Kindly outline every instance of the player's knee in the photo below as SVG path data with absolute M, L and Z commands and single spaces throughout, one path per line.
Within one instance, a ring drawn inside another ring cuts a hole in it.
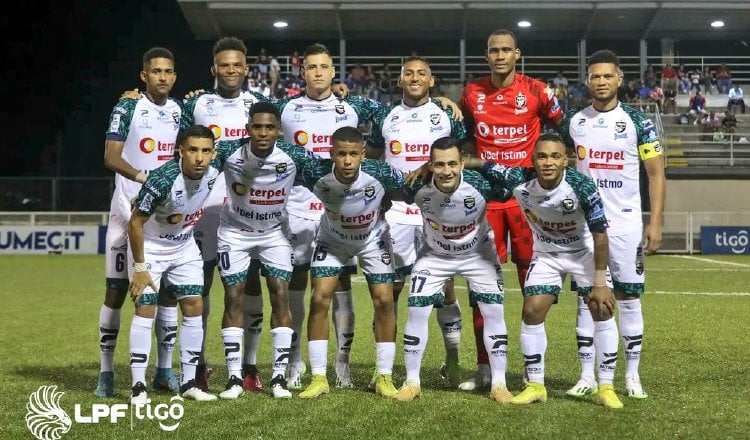
M 188 317 L 192 317 L 201 316 L 203 311 L 203 298 L 199 296 L 190 296 L 180 300 L 180 306 L 183 316 Z
M 531 303 L 526 303 L 523 305 L 522 316 L 523 322 L 529 325 L 536 325 L 544 322 L 546 315 L 547 310 L 539 304 Z
M 127 296 L 127 289 L 121 289 L 107 288 L 105 294 L 104 305 L 110 308 L 115 309 L 121 309 Z

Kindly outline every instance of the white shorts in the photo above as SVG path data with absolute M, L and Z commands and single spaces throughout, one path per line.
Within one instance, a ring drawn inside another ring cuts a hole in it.
M 164 282 L 164 292 L 170 299 L 179 300 L 191 296 L 202 296 L 204 279 L 203 272 L 203 262 L 198 248 L 195 242 L 188 241 L 186 245 L 173 254 L 161 255 L 150 254 L 146 252 L 144 256 L 148 266 L 148 270 L 154 284 L 159 288 L 162 281 Z M 144 305 L 157 305 L 157 293 L 150 286 L 146 286 L 143 294 L 136 303 L 137 306 Z M 129 254 L 128 274 L 131 278 L 135 270 L 132 254 Z
M 263 275 L 289 281 L 292 273 L 291 255 L 292 249 L 288 237 L 288 228 L 285 226 L 273 231 L 263 233 L 259 235 L 252 235 L 248 232 L 226 224 L 220 224 L 218 232 L 217 264 L 222 281 L 229 286 L 245 282 L 251 258 L 260 260 Z
M 206 202 L 203 214 L 196 224 L 194 230 L 194 238 L 201 252 L 203 261 L 210 264 L 216 264 L 217 242 L 217 236 L 220 217 L 220 213 L 227 199 L 226 186 L 226 182 L 222 172 L 216 180 L 213 188 Z
M 611 273 L 614 291 L 623 293 L 627 295 L 640 295 L 644 293 L 645 289 L 644 258 L 642 244 L 642 231 L 639 230 L 629 234 L 620 236 L 609 236 L 609 269 Z
M 129 283 L 128 278 L 128 229 L 131 211 L 124 201 L 113 198 L 111 203 L 105 241 L 105 264 L 106 288 L 127 291 Z
M 502 270 L 493 240 L 488 240 L 476 247 L 476 251 L 469 254 L 453 255 L 436 254 L 423 247 L 411 272 L 409 291 L 408 307 L 441 304 L 444 299 L 443 288 L 446 281 L 457 275 L 463 276 L 468 282 L 470 291 L 469 295 L 471 303 L 481 302 L 489 304 L 503 304 L 504 287 Z
M 316 242 L 316 246 L 311 263 L 312 278 L 331 277 L 346 273 L 354 258 L 358 261 L 369 284 L 388 283 L 393 283 L 394 277 L 391 242 L 387 224 L 385 224 L 376 232 L 362 246 L 353 246 L 331 236 L 319 232 Z
M 304 271 L 309 270 L 310 264 L 315 246 L 315 238 L 320 222 L 319 220 L 313 220 L 296 216 L 290 213 L 289 216 L 290 240 L 292 247 L 292 263 L 295 271 L 299 270 Z
M 421 247 L 423 230 L 421 225 L 402 224 L 393 222 L 389 222 L 391 240 L 393 251 L 393 258 L 396 277 L 396 281 L 403 282 L 408 274 L 409 275 L 417 257 L 417 249 Z
M 569 274 L 575 282 L 575 287 L 579 294 L 588 296 L 594 281 L 595 271 L 593 250 L 583 249 L 575 252 L 535 252 L 526 275 L 525 284 L 523 291 L 523 296 L 529 296 L 545 294 L 558 296 L 565 276 Z

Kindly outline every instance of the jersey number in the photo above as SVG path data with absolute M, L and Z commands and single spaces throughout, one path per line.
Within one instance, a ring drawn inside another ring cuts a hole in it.
M 115 256 L 115 268 L 116 272 L 123 272 L 125 269 L 125 263 L 126 257 L 124 253 L 117 253 Z
M 218 262 L 221 270 L 225 271 L 229 269 L 230 267 L 230 260 L 228 252 L 217 252 Z
M 420 293 L 423 289 L 424 286 L 426 282 L 426 277 L 420 276 L 416 276 L 411 278 L 411 283 L 410 292 L 413 293 Z
M 327 255 L 327 246 L 322 245 L 318 245 L 320 246 L 317 246 L 314 252 L 314 260 L 317 261 L 323 261 L 326 259 Z

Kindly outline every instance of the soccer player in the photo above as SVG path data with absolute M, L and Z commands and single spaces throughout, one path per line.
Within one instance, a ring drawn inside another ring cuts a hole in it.
M 229 378 L 226 389 L 218 395 L 225 399 L 237 399 L 243 392 L 240 351 L 242 343 L 244 319 L 243 304 L 246 278 L 251 258 L 259 260 L 267 282 L 272 310 L 271 325 L 273 356 L 273 367 L 270 391 L 275 398 L 289 398 L 292 394 L 287 390 L 286 373 L 293 332 L 288 297 L 288 283 L 292 273 L 291 246 L 289 241 L 288 218 L 285 206 L 298 170 L 307 162 L 313 162 L 303 149 L 279 140 L 280 119 L 277 107 L 267 102 L 260 102 L 251 107 L 247 129 L 250 140 L 220 141 L 218 145 L 217 166 L 224 172 L 229 200 L 222 208 L 218 233 L 217 255 L 219 270 L 225 293 L 225 308 L 222 323 L 222 334 Z
M 608 254 L 607 220 L 600 196 L 592 179 L 568 167 L 568 160 L 563 140 L 556 134 L 544 134 L 537 140 L 533 156 L 534 170 L 516 167 L 503 167 L 490 163 L 483 164 L 482 172 L 512 191 L 524 212 L 534 235 L 534 254 L 525 282 L 520 341 L 524 357 L 526 388 L 511 400 L 514 405 L 547 401 L 547 391 L 544 384 L 545 356 L 547 342 L 544 321 L 552 305 L 556 303 L 565 275 L 570 273 L 577 281 L 579 295 L 589 306 L 591 318 L 595 323 L 593 342 L 598 355 L 599 379 L 597 403 L 609 408 L 622 408 L 622 403 L 614 392 L 613 384 L 618 348 L 618 331 L 613 315 L 616 299 L 607 285 L 606 274 Z
M 130 246 L 130 295 L 135 303 L 135 314 L 130 329 L 130 361 L 132 380 L 131 404 L 148 404 L 145 382 L 145 373 L 148 365 L 159 284 L 163 279 L 166 294 L 178 301 L 183 315 L 179 338 L 181 367 L 180 394 L 186 398 L 201 401 L 217 400 L 216 396 L 203 391 L 195 385 L 196 370 L 203 340 L 202 315 L 203 308 L 202 301 L 203 265 L 200 251 L 192 235 L 196 223 L 203 213 L 205 204 L 220 172 L 209 164 L 216 155 L 212 131 L 205 126 L 197 125 L 189 128 L 181 134 L 179 145 L 179 158 L 175 158 L 151 172 L 134 201 L 128 231 Z
M 458 274 L 467 279 L 472 300 L 477 303 L 485 319 L 484 342 L 490 355 L 491 375 L 491 397 L 498 402 L 508 403 L 512 397 L 506 386 L 507 346 L 507 331 L 504 317 L 502 272 L 492 236 L 492 231 L 485 219 L 486 200 L 501 197 L 479 173 L 465 169 L 459 140 L 451 137 L 442 137 L 432 143 L 428 163 L 433 179 L 423 186 L 421 179 L 404 188 L 405 200 L 419 207 L 423 221 L 424 242 L 411 273 L 407 320 L 404 332 L 404 359 L 406 370 L 406 380 L 394 398 L 401 401 L 409 401 L 421 395 L 420 372 L 422 359 L 428 338 L 428 319 L 433 306 L 443 301 L 442 289 L 445 283 Z
M 662 224 L 665 195 L 664 159 L 658 134 L 652 121 L 643 113 L 618 100 L 617 91 L 623 79 L 618 56 L 610 50 L 593 53 L 589 59 L 589 87 L 593 100 L 592 104 L 583 109 L 575 109 L 567 112 L 562 129 L 567 146 L 575 151 L 578 171 L 594 179 L 600 193 L 609 222 L 609 263 L 619 314 L 619 330 L 623 341 L 626 360 L 625 384 L 628 397 L 643 399 L 647 397 L 640 382 L 639 371 L 644 326 L 640 298 L 644 291 L 644 251 L 655 251 L 660 248 L 662 239 Z M 579 297 L 577 333 L 582 370 L 581 379 L 567 394 L 580 396 L 595 392 L 592 338 L 594 334 L 594 324 L 590 319 L 584 301 Z M 640 161 L 644 165 L 648 179 L 648 188 L 650 199 L 650 220 L 644 236 L 640 193 Z
M 395 340 L 396 326 L 393 305 L 393 271 L 391 245 L 387 224 L 382 217 L 381 204 L 386 192 L 400 190 L 403 183 L 403 174 L 382 161 L 364 159 L 364 141 L 361 132 L 356 127 L 341 127 L 333 133 L 331 159 L 316 161 L 316 167 L 303 170 L 304 182 L 323 203 L 325 210 L 316 238 L 316 246 L 311 266 L 312 274 L 312 293 L 308 323 L 308 347 L 312 377 L 310 385 L 300 394 L 299 398 L 315 398 L 330 391 L 326 376 L 329 328 L 328 315 L 331 299 L 335 292 L 339 276 L 347 262 L 356 256 L 367 280 L 375 311 L 375 334 L 378 376 L 375 386 L 375 393 L 391 398 L 396 392 L 392 379 L 392 369 L 395 353 Z
M 436 84 L 427 59 L 417 56 L 411 56 L 404 61 L 399 79 L 399 85 L 403 91 L 402 99 L 388 106 L 384 112 L 379 113 L 372 126 L 368 143 L 368 158 L 383 158 L 387 163 L 405 173 L 413 171 L 429 160 L 432 142 L 442 137 L 451 136 L 462 142 L 466 136 L 463 124 L 453 118 L 453 111 L 449 108 L 444 110 L 439 102 L 430 97 L 430 88 Z M 396 276 L 394 287 L 394 302 L 396 302 L 404 285 L 405 277 L 411 273 L 423 233 L 422 216 L 418 206 L 395 199 L 384 217 L 389 225 L 393 248 L 393 258 Z M 458 348 L 460 343 L 461 325 L 461 314 L 451 280 L 445 283 L 445 303 L 436 305 L 438 322 L 442 331 L 446 352 L 446 358 L 443 370 L 452 386 L 457 386 L 459 381 Z
M 307 47 L 303 56 L 302 76 L 306 83 L 305 93 L 279 102 L 283 136 L 287 142 L 301 146 L 316 157 L 324 159 L 330 158 L 333 131 L 341 127 L 356 127 L 365 122 L 371 122 L 385 109 L 379 102 L 358 96 L 349 96 L 343 100 L 335 97 L 331 86 L 335 73 L 332 57 L 324 45 L 315 43 Z M 295 332 L 300 332 L 304 318 L 304 296 L 309 276 L 309 269 L 312 258 L 313 240 L 323 212 L 323 203 L 304 186 L 295 186 L 289 198 L 288 208 L 290 216 L 291 239 L 294 250 L 294 271 L 290 287 L 290 304 L 294 321 Z M 340 282 L 333 296 L 333 322 L 337 338 L 336 387 L 353 388 L 349 365 L 350 351 L 354 335 L 354 309 L 351 289 L 350 272 L 356 269 L 356 260 L 351 260 L 340 276 Z M 306 368 L 299 349 L 299 340 L 295 340 L 291 355 L 289 381 L 290 388 L 301 388 L 301 376 Z M 441 102 L 445 108 L 450 106 L 455 113 L 458 109 L 453 102 L 444 98 Z
M 257 102 L 265 100 L 263 96 L 241 89 L 249 72 L 246 56 L 248 50 L 242 40 L 234 37 L 225 37 L 216 41 L 213 47 L 213 62 L 211 72 L 216 81 L 216 89 L 209 93 L 197 94 L 186 100 L 181 127 L 188 127 L 194 123 L 211 127 L 216 141 L 229 141 L 248 137 L 246 126 L 250 107 Z M 205 329 L 210 310 L 210 293 L 216 265 L 216 243 L 220 212 L 227 198 L 225 179 L 222 175 L 218 180 L 205 209 L 204 214 L 196 225 L 195 238 L 202 252 L 204 264 L 204 346 L 198 369 L 198 386 L 206 392 L 209 378 L 212 371 L 205 363 Z M 261 332 L 263 317 L 263 305 L 260 282 L 257 269 L 249 271 L 246 285 L 245 312 L 243 378 L 244 388 L 249 391 L 262 391 L 262 383 L 256 367 L 255 355 Z
M 475 147 L 477 157 L 503 165 L 530 167 L 534 144 L 545 122 L 557 127 L 562 117 L 562 112 L 553 91 L 543 83 L 516 72 L 516 64 L 521 55 L 515 35 L 510 31 L 501 29 L 491 33 L 487 42 L 486 59 L 490 69 L 490 75 L 466 86 L 463 91 L 461 102 L 468 132 L 473 139 L 465 148 L 469 151 Z M 532 255 L 532 235 L 527 222 L 515 199 L 502 203 L 493 201 L 488 204 L 487 217 L 493 230 L 500 261 L 505 262 L 507 258 L 506 236 L 510 235 L 512 261 L 516 264 L 518 280 L 522 288 Z M 458 387 L 468 391 L 488 384 L 489 374 L 488 358 L 483 346 L 482 329 L 483 325 L 480 311 L 473 307 L 475 341 L 477 349 L 477 372 L 474 378 L 463 383 Z
M 106 270 L 106 285 L 105 298 L 99 314 L 99 333 L 101 360 L 98 384 L 94 394 L 98 397 L 114 397 L 114 353 L 120 326 L 120 311 L 126 296 L 128 287 L 127 258 L 128 245 L 127 232 L 131 209 L 130 204 L 151 171 L 172 159 L 182 111 L 180 103 L 168 96 L 176 80 L 174 57 L 170 50 L 160 47 L 152 47 L 143 54 L 140 78 L 146 85 L 146 91 L 136 99 L 123 99 L 116 104 L 111 114 L 106 136 L 104 160 L 105 166 L 115 173 L 115 189 L 111 202 L 105 248 Z M 168 389 L 175 391 L 178 385 L 170 366 L 163 376 L 158 369 L 154 384 L 160 386 L 165 382 Z

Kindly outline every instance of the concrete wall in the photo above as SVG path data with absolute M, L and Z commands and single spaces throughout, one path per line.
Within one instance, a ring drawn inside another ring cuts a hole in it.
M 750 211 L 750 180 L 671 180 L 667 179 L 667 193 L 665 207 L 665 212 L 686 211 Z

